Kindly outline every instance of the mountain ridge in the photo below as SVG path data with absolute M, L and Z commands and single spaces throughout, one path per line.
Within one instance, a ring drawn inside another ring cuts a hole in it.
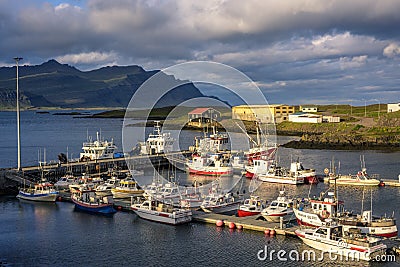
M 146 71 L 142 67 L 137 65 L 123 66 L 110 66 L 88 71 L 82 71 L 74 67 L 67 64 L 61 64 L 53 59 L 38 65 L 19 65 L 19 74 L 20 103 L 23 108 L 36 107 L 67 108 L 127 107 L 132 96 L 141 85 L 154 74 L 159 73 L 159 70 L 154 70 Z M 158 101 L 157 107 L 178 105 L 181 103 L 192 98 L 205 96 L 189 81 L 183 85 L 181 81 L 172 76 L 161 74 L 162 81 L 172 85 L 176 84 L 178 86 L 166 94 Z M 16 66 L 12 67 L 0 67 L 0 108 L 4 109 L 15 107 L 16 97 L 15 86 L 16 88 Z M 150 93 L 157 94 L 157 92 L 148 92 Z

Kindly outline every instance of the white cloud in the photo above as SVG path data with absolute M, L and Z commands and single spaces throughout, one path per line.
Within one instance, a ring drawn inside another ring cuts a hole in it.
M 351 58 L 349 57 L 341 57 L 339 60 L 340 67 L 343 71 L 343 69 L 353 68 L 357 68 L 365 65 L 367 61 L 368 57 L 367 55 L 363 55 L 361 56 L 356 56 Z
M 390 43 L 389 45 L 385 47 L 383 51 L 383 55 L 389 58 L 393 58 L 399 55 L 400 55 L 400 46 L 398 44 L 394 43 Z
M 57 57 L 56 59 L 61 62 L 66 62 L 76 64 L 94 64 L 111 63 L 116 61 L 117 57 L 117 55 L 113 52 L 108 53 L 102 52 L 89 52 L 87 53 L 70 54 Z

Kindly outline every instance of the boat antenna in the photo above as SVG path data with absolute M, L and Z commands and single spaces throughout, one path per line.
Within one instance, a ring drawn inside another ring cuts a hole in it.
M 362 198 L 361 213 L 362 215 L 364 208 L 364 197 L 365 193 L 364 195 L 365 190 L 365 186 L 363 186 Z
M 372 194 L 373 196 L 372 191 L 372 187 L 371 189 L 371 205 L 370 203 L 371 207 L 371 216 L 372 218 L 373 204 Z

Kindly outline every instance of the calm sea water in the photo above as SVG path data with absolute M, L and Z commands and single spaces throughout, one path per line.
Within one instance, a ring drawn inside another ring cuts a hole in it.
M 131 212 L 118 212 L 112 217 L 99 216 L 75 211 L 72 203 L 58 202 L 54 204 L 25 202 L 19 201 L 13 196 L 1 196 L 0 201 L 0 265 L 15 266 L 200 266 L 332 266 L 332 262 L 329 258 L 322 261 L 312 262 L 281 261 L 274 257 L 272 261 L 260 261 L 256 254 L 267 246 L 267 251 L 284 249 L 288 252 L 295 250 L 300 253 L 309 248 L 296 238 L 279 236 L 272 238 L 257 232 L 220 229 L 212 225 L 193 223 L 176 227 L 142 220 Z M 86 139 L 87 131 L 94 136 L 100 129 L 104 138 L 114 138 L 117 146 L 121 146 L 122 119 L 80 119 L 69 116 L 56 116 L 49 114 L 39 114 L 32 111 L 22 113 L 22 161 L 24 165 L 36 165 L 39 148 L 46 148 L 47 159 L 55 159 L 60 152 L 65 152 L 67 145 L 70 154 L 76 155 L 80 152 L 81 144 Z M 370 173 L 379 173 L 382 178 L 396 179 L 400 171 L 400 152 L 392 153 L 368 151 L 297 150 L 284 148 L 279 150 L 279 158 L 282 164 L 287 164 L 292 160 L 300 159 L 305 167 L 314 167 L 320 174 L 333 158 L 340 166 L 341 173 L 354 173 L 360 169 L 360 155 L 364 155 L 367 167 Z M 0 112 L 0 157 L 1 167 L 16 166 L 15 112 Z M 394 214 L 399 217 L 400 210 L 399 206 L 400 188 L 384 187 L 365 191 L 364 207 L 370 207 L 372 195 L 374 215 Z M 360 211 L 363 197 L 363 188 L 339 187 L 339 197 L 345 201 L 348 210 Z M 329 187 L 325 183 L 311 186 L 286 186 L 285 190 L 292 196 L 305 197 L 309 195 L 316 195 Z M 256 192 L 263 198 L 270 200 L 277 196 L 282 186 L 263 183 Z M 199 133 L 187 132 L 181 135 L 185 146 L 191 145 L 192 138 Z M 178 172 L 180 182 L 188 183 L 200 177 L 192 177 Z M 338 266 L 363 266 L 367 263 L 334 262 Z M 370 266 L 399 266 L 399 261 L 392 263 L 371 263 Z M 282 143 L 288 138 L 278 138 L 278 142 Z M 249 181 L 245 180 L 243 188 L 248 186 Z

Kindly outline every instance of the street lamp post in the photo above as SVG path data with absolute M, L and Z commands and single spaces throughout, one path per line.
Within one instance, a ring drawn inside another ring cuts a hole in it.
M 17 135 L 18 155 L 18 170 L 21 170 L 21 154 L 20 135 L 20 119 L 19 100 L 19 61 L 23 59 L 24 58 L 19 57 L 15 57 L 14 59 L 16 63 L 16 98 L 17 118 Z

